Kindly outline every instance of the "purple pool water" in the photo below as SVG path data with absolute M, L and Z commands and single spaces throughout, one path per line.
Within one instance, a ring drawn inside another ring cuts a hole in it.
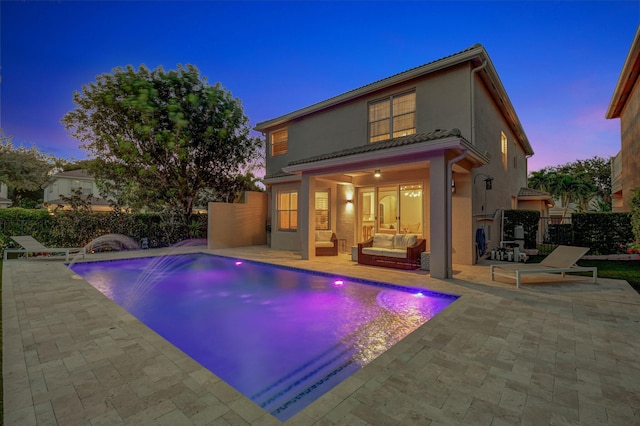
M 431 292 L 298 270 L 204 254 L 172 256 L 74 264 L 72 270 L 184 352 L 282 421 L 286 420 L 382 353 L 456 300 L 458 296 Z

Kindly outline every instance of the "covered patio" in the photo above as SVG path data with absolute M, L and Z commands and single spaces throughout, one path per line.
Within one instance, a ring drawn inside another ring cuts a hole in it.
M 289 175 L 265 179 L 265 183 L 300 182 L 297 211 L 297 232 L 301 241 L 301 259 L 309 260 L 315 258 L 314 234 L 318 227 L 317 193 L 326 193 L 330 199 L 327 204 L 332 206 L 327 216 L 330 227 L 348 247 L 354 246 L 377 233 L 414 233 L 427 240 L 427 249 L 431 254 L 431 275 L 435 278 L 451 278 L 453 263 L 473 264 L 475 260 L 473 204 L 472 193 L 472 169 L 487 164 L 488 159 L 460 135 L 459 129 L 452 129 L 412 135 L 292 162 L 282 170 Z M 292 238 L 290 234 L 282 238 Z

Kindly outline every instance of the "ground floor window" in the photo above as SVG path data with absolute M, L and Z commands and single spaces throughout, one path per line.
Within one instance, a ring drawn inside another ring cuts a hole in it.
M 278 226 L 278 230 L 297 230 L 298 214 L 298 192 L 294 190 L 288 190 L 284 191 L 279 191 L 278 194 L 277 210 Z
M 329 195 L 329 191 L 317 191 L 315 194 L 315 230 L 330 230 L 330 222 Z

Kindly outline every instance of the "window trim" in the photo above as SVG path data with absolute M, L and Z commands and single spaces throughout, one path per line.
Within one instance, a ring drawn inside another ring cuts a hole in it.
M 508 166 L 508 139 L 505 133 L 501 131 L 501 158 L 502 166 L 504 170 L 507 170 Z
M 298 222 L 298 189 L 283 189 L 277 191 L 276 213 L 277 223 L 277 227 L 278 231 L 289 232 L 297 232 L 298 228 L 297 226 Z M 285 194 L 289 194 L 289 203 L 291 206 L 291 197 L 294 193 L 296 196 L 296 204 L 295 209 L 293 208 L 283 209 L 281 206 L 281 196 Z M 282 226 L 281 213 L 288 213 L 288 218 L 289 226 L 285 228 Z M 293 214 L 295 214 L 295 227 L 291 226 Z
M 319 190 L 315 191 L 314 196 L 314 210 L 315 230 L 331 230 L 331 194 L 329 189 Z M 317 194 L 326 192 L 327 196 L 327 209 L 318 209 L 317 198 Z M 318 212 L 323 212 L 326 211 L 326 216 L 327 220 L 325 229 L 318 227 Z
M 288 128 L 286 127 L 275 130 L 270 133 L 270 137 L 271 155 L 273 157 L 285 154 L 288 152 Z M 281 134 L 286 133 L 286 138 L 283 140 L 275 141 L 277 135 Z M 280 148 L 277 150 L 274 148 Z M 284 149 L 281 148 L 284 147 Z
M 402 136 L 414 134 L 417 132 L 417 100 L 416 89 L 411 90 L 395 94 L 368 102 L 367 107 L 368 140 L 370 144 L 389 140 L 394 138 L 394 122 L 397 118 L 413 114 L 413 127 L 405 130 L 409 132 Z M 413 95 L 413 99 L 414 105 L 411 111 L 395 115 L 393 105 L 395 99 L 409 95 Z M 384 102 L 389 102 L 388 117 L 373 121 L 371 115 L 371 106 Z M 389 124 L 389 133 L 372 136 L 372 124 L 376 123 L 380 123 L 388 120 Z M 376 141 L 372 139 L 377 138 Z

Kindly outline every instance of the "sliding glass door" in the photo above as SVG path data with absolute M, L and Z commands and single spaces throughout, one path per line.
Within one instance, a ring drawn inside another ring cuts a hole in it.
M 374 233 L 385 233 L 389 234 L 408 233 L 423 235 L 423 199 L 422 184 L 415 184 L 389 185 L 374 187 L 361 188 L 359 192 L 358 214 L 359 220 L 358 228 L 360 241 L 364 241 L 372 237 Z

